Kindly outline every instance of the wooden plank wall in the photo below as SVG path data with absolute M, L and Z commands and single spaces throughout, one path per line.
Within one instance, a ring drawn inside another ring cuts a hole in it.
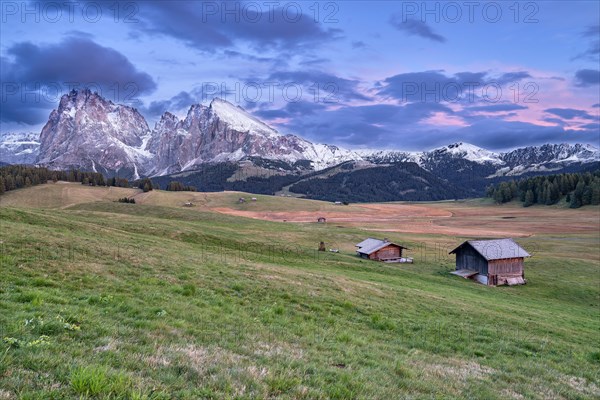
M 384 259 L 397 258 L 401 257 L 402 251 L 401 253 L 401 248 L 394 246 L 390 246 L 383 248 L 372 254 L 370 258 L 374 260 Z
M 457 251 L 456 260 L 456 269 L 468 269 L 476 271 L 484 275 L 488 275 L 488 261 L 475 250 L 471 246 L 467 245 Z
M 507 274 L 512 275 L 519 275 L 523 272 L 523 268 L 524 262 L 523 258 L 509 258 L 511 259 L 493 260 L 489 261 L 489 275 L 503 275 Z

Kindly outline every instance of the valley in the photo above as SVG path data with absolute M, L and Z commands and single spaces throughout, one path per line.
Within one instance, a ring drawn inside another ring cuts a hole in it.
M 600 400 L 600 1 L 449 2 L 349 1 L 304 2 L 194 1 L 26 1 L 0 1 L 0 341 L 0 400 Z

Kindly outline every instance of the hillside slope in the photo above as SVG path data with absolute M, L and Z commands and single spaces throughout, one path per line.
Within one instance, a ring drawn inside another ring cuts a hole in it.
M 600 355 L 597 348 L 599 283 L 597 254 L 588 251 L 598 239 L 598 233 L 550 234 L 519 240 L 526 247 L 536 244 L 534 257 L 526 262 L 527 286 L 491 289 L 448 274 L 454 261 L 438 249 L 452 246 L 463 238 L 453 236 L 386 233 L 390 240 L 411 245 L 416 264 L 398 266 L 360 260 L 353 255 L 353 245 L 368 234 L 361 229 L 330 224 L 286 224 L 224 215 L 200 209 L 142 204 L 122 204 L 100 199 L 59 209 L 0 207 L 0 268 L 0 394 L 5 398 L 121 398 L 125 399 L 224 398 L 341 399 L 370 398 L 460 399 L 469 398 L 594 398 L 600 396 L 598 370 Z M 318 241 L 341 244 L 341 253 L 317 253 Z M 214 206 L 240 194 L 227 192 Z M 153 196 L 183 195 L 159 192 Z M 30 194 L 38 187 L 20 191 Z

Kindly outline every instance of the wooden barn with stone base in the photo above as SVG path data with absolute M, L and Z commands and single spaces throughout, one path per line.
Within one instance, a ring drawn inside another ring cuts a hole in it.
M 530 257 L 530 254 L 510 238 L 505 239 L 485 240 L 474 240 L 466 241 L 448 254 L 456 254 L 456 269 L 453 274 L 474 280 L 480 283 L 491 286 L 504 285 L 517 285 L 526 283 L 524 273 L 524 258 Z

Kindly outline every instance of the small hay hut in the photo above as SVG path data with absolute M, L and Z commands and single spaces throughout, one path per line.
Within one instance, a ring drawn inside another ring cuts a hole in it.
M 403 250 L 408 250 L 407 248 L 398 244 L 391 242 L 386 239 L 382 240 L 372 238 L 368 238 L 356 245 L 357 249 L 356 251 L 358 256 L 362 258 L 367 258 L 372 260 L 388 262 L 412 262 L 412 258 L 405 258 L 402 256 Z
M 525 284 L 524 265 L 524 258 L 532 256 L 511 238 L 504 239 L 484 240 L 470 240 L 464 242 L 448 254 L 456 254 L 456 269 L 453 274 L 474 280 L 480 283 L 491 286 L 504 285 L 514 285 Z

